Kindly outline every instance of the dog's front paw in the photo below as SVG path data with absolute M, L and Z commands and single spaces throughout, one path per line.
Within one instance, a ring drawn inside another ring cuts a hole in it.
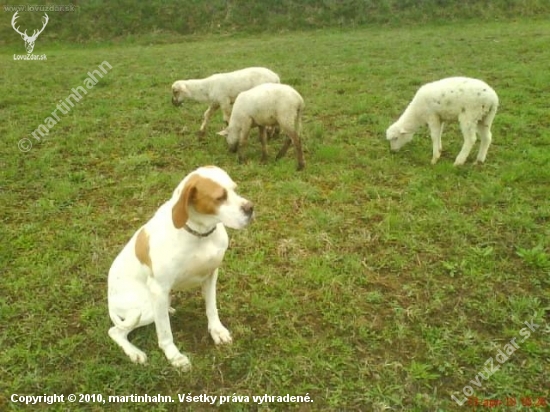
M 210 333 L 216 345 L 217 344 L 228 344 L 232 343 L 232 339 L 230 333 L 224 326 L 220 324 L 220 325 L 210 328 Z
M 182 354 L 178 354 L 177 356 L 170 361 L 172 365 L 173 366 L 185 372 L 190 370 L 191 369 L 191 365 L 190 361 L 187 356 L 186 356 Z
M 127 354 L 132 362 L 139 364 L 145 364 L 147 361 L 147 355 L 142 351 L 136 348 L 130 351 L 127 351 Z

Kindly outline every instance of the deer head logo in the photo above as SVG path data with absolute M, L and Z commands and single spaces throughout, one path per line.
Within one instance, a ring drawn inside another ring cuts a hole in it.
M 14 29 L 17 33 L 21 35 L 25 43 L 25 47 L 28 54 L 31 54 L 34 48 L 36 39 L 46 26 L 49 20 L 48 16 L 45 12 L 45 16 L 43 16 L 43 27 L 39 30 L 34 30 L 32 36 L 27 36 L 26 31 L 22 33 L 19 28 L 15 26 L 16 20 L 19 16 L 17 10 L 13 16 L 11 23 Z

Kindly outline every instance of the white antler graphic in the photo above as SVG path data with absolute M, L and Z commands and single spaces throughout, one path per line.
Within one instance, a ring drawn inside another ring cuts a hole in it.
M 38 30 L 34 30 L 32 36 L 28 36 L 25 29 L 24 33 L 20 32 L 18 27 L 15 26 L 16 20 L 19 16 L 17 15 L 19 11 L 16 11 L 12 19 L 12 26 L 17 33 L 21 35 L 25 43 L 25 47 L 28 54 L 32 53 L 34 48 L 36 39 L 46 26 L 49 20 L 49 16 L 45 13 L 42 29 Z

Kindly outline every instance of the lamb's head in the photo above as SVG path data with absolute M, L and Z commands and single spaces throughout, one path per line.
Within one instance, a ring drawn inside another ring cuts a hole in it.
M 239 133 L 236 129 L 235 127 L 231 127 L 231 125 L 225 129 L 217 133 L 217 134 L 225 137 L 228 144 L 229 150 L 229 151 L 233 153 L 237 152 L 239 145 L 239 141 L 238 137 Z
M 390 143 L 390 147 L 392 151 L 398 151 L 402 147 L 413 139 L 413 132 L 410 132 L 398 125 L 395 123 L 389 127 L 386 132 L 386 138 Z
M 184 81 L 177 81 L 173 83 L 172 88 L 172 104 L 175 106 L 180 106 L 185 98 L 188 96 L 188 90 L 186 85 Z

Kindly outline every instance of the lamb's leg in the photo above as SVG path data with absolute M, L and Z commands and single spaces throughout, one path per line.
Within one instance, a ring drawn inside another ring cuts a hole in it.
M 463 165 L 470 153 L 472 148 L 476 141 L 476 127 L 469 122 L 463 121 L 459 118 L 460 123 L 460 127 L 464 138 L 464 143 L 461 150 L 454 163 L 455 166 Z
M 268 140 L 270 140 L 274 139 L 278 137 L 280 133 L 280 127 L 277 125 L 267 128 L 268 133 Z
M 443 124 L 438 117 L 432 117 L 428 122 L 429 127 L 432 141 L 433 154 L 431 162 L 432 164 L 436 164 L 441 155 L 442 144 L 441 143 L 441 138 L 443 130 Z
M 488 149 L 492 141 L 492 134 L 489 128 L 483 124 L 479 124 L 477 128 L 478 133 L 480 136 L 480 146 L 477 158 L 475 163 L 482 163 L 485 161 Z
M 259 126 L 259 136 L 262 147 L 262 162 L 266 163 L 268 158 L 267 145 L 267 128 L 264 126 Z
M 286 136 L 286 138 L 283 144 L 283 145 L 276 156 L 276 160 L 278 160 L 283 157 L 286 153 L 288 149 L 292 143 L 292 139 L 288 136 Z
M 225 123 L 226 127 L 229 123 L 232 108 L 231 105 L 231 100 L 227 99 L 220 102 L 220 106 L 223 114 L 223 119 Z
M 171 305 L 172 300 L 172 296 L 170 294 L 169 299 L 169 314 L 172 315 L 176 313 L 176 311 Z
M 250 132 L 250 128 L 249 127 L 245 127 L 243 126 L 240 133 L 238 149 L 238 158 L 239 162 L 243 163 L 246 161 L 246 157 L 244 153 L 247 145 L 248 136 Z
M 286 153 L 291 144 L 294 144 L 297 161 L 297 170 L 301 170 L 305 168 L 305 163 L 300 138 L 297 132 L 291 131 L 287 131 L 287 138 L 284 143 L 276 157 L 277 160 L 283 157 Z
M 300 137 L 298 133 L 294 133 L 294 135 L 292 138 L 295 149 L 297 161 L 297 170 L 301 170 L 304 169 L 305 165 Z
M 205 112 L 203 118 L 203 122 L 200 127 L 198 134 L 199 134 L 199 138 L 203 137 L 205 133 L 206 127 L 210 119 L 218 108 L 220 107 L 217 103 L 212 103 Z
M 482 163 L 485 161 L 488 150 L 490 145 L 492 141 L 492 136 L 491 129 L 492 123 L 496 114 L 496 109 L 492 109 L 489 113 L 477 126 L 477 131 L 480 136 L 480 146 L 476 162 Z
M 443 149 L 442 146 L 442 135 L 444 128 L 445 123 L 443 122 L 441 122 L 440 130 L 439 135 L 438 144 L 439 142 L 439 151 L 441 155 Z

